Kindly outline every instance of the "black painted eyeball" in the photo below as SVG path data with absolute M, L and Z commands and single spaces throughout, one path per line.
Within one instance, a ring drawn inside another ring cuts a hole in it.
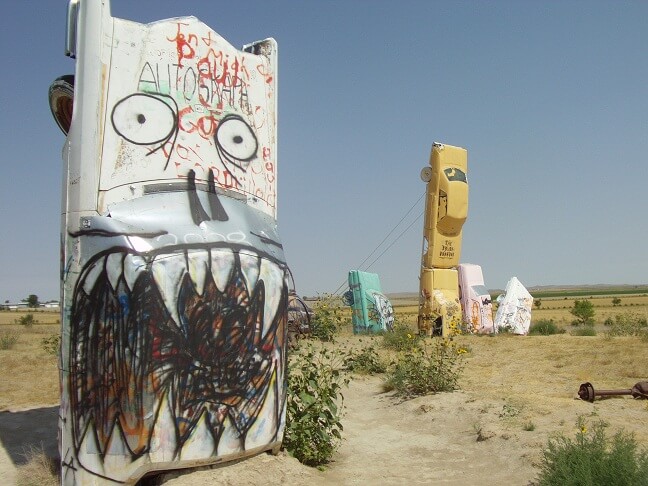
M 111 118 L 114 129 L 123 138 L 136 145 L 149 145 L 167 141 L 175 131 L 177 116 L 172 106 L 161 99 L 145 93 L 135 93 L 119 101 L 114 107 Z
M 215 141 L 219 150 L 226 158 L 238 161 L 249 161 L 255 158 L 258 147 L 258 141 L 251 127 L 238 115 L 228 115 L 220 121 L 215 134 Z

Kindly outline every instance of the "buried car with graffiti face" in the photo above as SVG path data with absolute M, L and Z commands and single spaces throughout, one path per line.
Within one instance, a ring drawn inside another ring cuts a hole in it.
M 67 137 L 64 152 L 66 182 L 62 220 L 62 313 L 60 445 L 63 484 L 134 483 L 149 471 L 197 466 L 233 459 L 280 447 L 285 421 L 288 271 L 276 225 L 276 43 L 271 38 L 236 50 L 213 30 L 191 16 L 144 25 L 111 17 L 109 2 L 70 1 L 67 54 L 77 59 L 73 87 L 69 77 L 56 80 L 50 91 L 51 110 Z

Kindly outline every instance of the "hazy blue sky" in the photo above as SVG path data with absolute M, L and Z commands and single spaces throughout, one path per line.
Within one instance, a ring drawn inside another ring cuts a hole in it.
M 434 140 L 468 149 L 469 217 L 464 229 L 462 261 L 482 265 L 488 288 L 502 288 L 514 274 L 527 286 L 553 284 L 648 284 L 648 2 L 544 1 L 540 2 L 330 1 L 225 1 L 112 0 L 113 16 L 144 22 L 193 14 L 236 46 L 271 36 L 279 43 L 279 228 L 299 292 L 308 295 L 335 291 L 349 271 L 360 264 L 423 194 L 424 184 L 418 178 Z M 17 300 L 35 292 L 42 301 L 59 297 L 59 238 L 63 137 L 49 113 L 46 90 L 54 77 L 74 71 L 74 62 L 63 55 L 67 1 L 61 0 L 7 2 L 0 34 L 2 75 L 0 132 L 2 136 L 0 300 Z M 413 225 L 369 270 L 379 273 L 385 292 L 417 291 L 423 225 L 421 200 L 385 244 Z

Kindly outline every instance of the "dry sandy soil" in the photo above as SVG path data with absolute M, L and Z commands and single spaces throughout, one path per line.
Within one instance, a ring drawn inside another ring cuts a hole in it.
M 491 484 L 530 485 L 537 476 L 542 450 L 550 436 L 559 433 L 574 437 L 578 417 L 584 417 L 590 424 L 601 420 L 608 424 L 611 433 L 621 429 L 634 433 L 642 447 L 648 447 L 648 402 L 627 397 L 612 398 L 589 403 L 576 399 L 579 385 L 588 380 L 597 388 L 629 388 L 639 381 L 648 380 L 648 355 L 645 341 L 635 338 L 582 337 L 559 335 L 543 337 L 526 336 L 462 337 L 463 343 L 469 350 L 460 391 L 427 396 L 402 402 L 381 389 L 381 376 L 354 375 L 345 395 L 344 440 L 332 462 L 322 471 L 304 466 L 283 452 L 276 456 L 265 454 L 223 467 L 167 475 L 159 480 L 170 486 L 219 484 L 232 485 L 279 484 Z M 27 463 L 23 452 L 33 446 L 43 448 L 47 455 L 56 456 L 57 377 L 55 359 L 35 350 L 30 358 L 41 364 L 5 374 L 0 384 L 0 474 L 2 485 L 15 483 L 18 469 Z M 352 347 L 379 344 L 379 338 L 371 339 L 346 336 L 337 340 L 337 347 Z M 26 360 L 10 361 L 13 354 L 24 352 L 19 345 L 16 350 L 0 352 L 0 364 L 6 371 Z M 19 398 L 15 391 L 28 388 L 27 398 Z
M 536 476 L 532 462 L 520 445 L 524 438 L 509 433 L 499 425 L 482 428 L 483 440 L 478 442 L 476 424 L 481 420 L 497 422 L 496 402 L 476 401 L 470 394 L 459 392 L 418 398 L 410 401 L 400 402 L 382 393 L 379 378 L 369 377 L 354 379 L 346 394 L 345 439 L 334 461 L 323 472 L 307 467 L 283 453 L 277 457 L 265 455 L 225 468 L 188 474 L 165 482 L 170 486 L 221 484 L 231 485 L 280 484 L 458 484 L 527 484 Z

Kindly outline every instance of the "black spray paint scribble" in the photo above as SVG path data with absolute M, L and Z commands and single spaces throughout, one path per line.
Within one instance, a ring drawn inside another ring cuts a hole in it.
M 125 277 L 127 269 L 111 285 L 109 259 L 114 265 L 116 252 L 98 254 L 85 268 L 76 286 L 71 317 L 70 368 L 69 383 L 74 443 L 78 453 L 82 442 L 89 432 L 93 435 L 102 457 L 107 453 L 112 439 L 122 436 L 132 460 L 150 451 L 155 423 L 164 411 L 173 417 L 176 457 L 203 417 L 213 440 L 212 456 L 216 452 L 226 418 L 234 425 L 243 451 L 247 432 L 257 418 L 267 396 L 272 379 L 285 367 L 284 349 L 288 290 L 285 284 L 275 291 L 282 293 L 276 316 L 262 337 L 266 285 L 261 279 L 252 291 L 246 285 L 238 252 L 225 289 L 220 291 L 208 271 L 202 295 L 198 294 L 188 273 L 182 277 L 177 296 L 177 323 L 168 312 L 149 265 L 141 270 L 131 289 Z M 279 402 L 282 391 L 277 390 L 271 427 L 277 436 L 283 404 Z M 128 256 L 142 258 L 147 257 L 122 248 L 118 253 L 124 268 Z M 277 363 L 275 351 L 280 350 L 281 357 Z M 94 283 L 86 281 L 93 274 Z

